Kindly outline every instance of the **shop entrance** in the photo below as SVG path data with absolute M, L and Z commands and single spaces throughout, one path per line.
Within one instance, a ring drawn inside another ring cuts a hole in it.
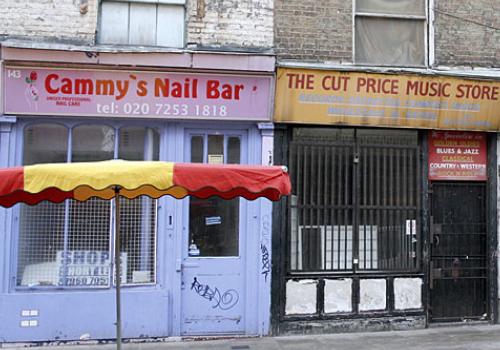
M 182 247 L 181 316 L 181 335 L 226 334 L 241 334 L 245 333 L 246 317 L 246 297 L 245 292 L 246 266 L 245 261 L 246 253 L 245 230 L 247 202 L 242 199 L 225 200 L 218 197 L 211 197 L 207 199 L 190 198 L 185 200 L 183 211 L 184 223 Z M 205 131 L 189 131 L 187 137 L 190 143 L 187 148 L 186 160 L 194 163 L 231 164 L 245 163 L 247 159 L 242 159 L 245 140 L 244 135 L 232 132 L 212 134 Z
M 471 319 L 487 319 L 488 308 L 487 292 L 488 284 L 486 204 L 486 183 L 482 182 L 471 183 L 467 182 L 436 182 L 432 184 L 431 217 L 431 227 L 430 316 L 431 321 L 435 322 L 456 321 Z

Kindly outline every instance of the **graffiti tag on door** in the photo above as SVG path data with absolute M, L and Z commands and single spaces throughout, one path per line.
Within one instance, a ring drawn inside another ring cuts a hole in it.
M 212 308 L 218 308 L 222 310 L 229 310 L 237 304 L 239 299 L 239 295 L 237 291 L 233 289 L 229 289 L 223 293 L 220 292 L 217 287 L 212 289 L 209 285 L 200 284 L 195 276 L 191 285 L 191 290 L 194 290 L 197 294 L 206 299 L 213 302 Z

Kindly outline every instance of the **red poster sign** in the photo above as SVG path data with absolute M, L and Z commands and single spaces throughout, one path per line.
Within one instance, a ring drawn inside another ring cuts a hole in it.
M 429 134 L 429 180 L 451 180 L 474 181 L 483 181 L 487 180 L 487 158 L 486 133 L 445 131 L 431 131 Z

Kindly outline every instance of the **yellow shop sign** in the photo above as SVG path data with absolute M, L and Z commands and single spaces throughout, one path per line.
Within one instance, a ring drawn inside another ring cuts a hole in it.
M 359 125 L 389 127 L 429 128 L 430 129 L 500 131 L 500 82 L 473 80 L 442 76 L 401 75 L 280 68 L 278 73 L 274 121 L 278 123 L 293 123 L 339 125 Z

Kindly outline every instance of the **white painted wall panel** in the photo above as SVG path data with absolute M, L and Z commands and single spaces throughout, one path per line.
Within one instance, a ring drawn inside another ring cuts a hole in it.
M 327 313 L 352 312 L 352 279 L 325 279 L 324 296 L 324 311 Z
M 273 47 L 274 29 L 274 0 L 251 0 L 195 1 L 186 2 L 187 16 L 187 41 L 203 46 L 212 46 L 219 47 L 223 46 L 238 47 L 258 47 L 269 48 Z M 307 9 L 315 7 L 309 4 L 307 5 L 297 5 L 295 11 L 302 13 Z M 300 31 L 295 30 L 293 24 L 291 28 L 292 36 Z M 296 27 L 300 28 L 304 21 L 296 23 Z M 293 9 L 290 17 L 295 18 Z
M 359 310 L 361 311 L 386 310 L 386 279 L 361 279 L 360 282 L 360 297 Z
M 96 31 L 99 2 L 96 0 L 18 0 L 0 0 L 0 36 L 5 35 L 15 37 L 23 37 L 29 41 L 38 42 L 42 41 L 48 43 L 57 42 L 61 39 L 86 45 L 93 45 Z
M 414 309 L 418 309 L 422 307 L 422 279 L 418 278 L 394 278 L 394 297 L 395 307 L 397 310 Z
M 286 285 L 286 301 L 285 314 L 312 314 L 316 312 L 316 299 L 317 281 L 308 279 L 297 281 L 289 280 Z

